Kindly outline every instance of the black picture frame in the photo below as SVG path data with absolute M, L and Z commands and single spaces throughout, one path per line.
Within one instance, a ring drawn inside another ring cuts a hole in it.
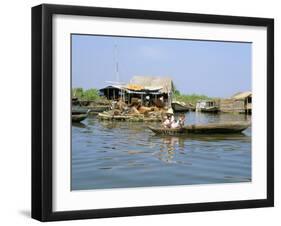
M 32 218 L 42 221 L 71 220 L 75 219 L 98 218 L 130 216 L 202 211 L 221 210 L 266 207 L 274 206 L 274 20 L 266 18 L 240 17 L 234 16 L 210 15 L 172 12 L 150 11 L 125 9 L 73 6 L 43 4 L 32 8 Z M 267 28 L 267 198 L 255 200 L 216 202 L 188 204 L 175 204 L 155 206 L 150 206 L 123 208 L 96 209 L 92 210 L 79 210 L 56 212 L 52 211 L 52 188 L 53 184 L 52 179 L 52 84 L 52 17 L 56 14 L 124 18 L 188 22 L 205 23 L 235 25 L 260 26 Z

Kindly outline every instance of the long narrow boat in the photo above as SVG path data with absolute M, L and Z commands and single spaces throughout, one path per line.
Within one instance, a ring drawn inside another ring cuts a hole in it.
M 190 109 L 187 105 L 181 102 L 175 101 L 171 103 L 172 107 L 174 111 L 175 112 L 188 112 Z
M 87 118 L 88 116 L 88 114 L 72 114 L 72 122 L 80 122 Z
M 72 107 L 72 122 L 80 122 L 87 118 L 88 116 L 89 110 L 84 108 L 78 107 Z
M 234 133 L 240 133 L 246 129 L 250 126 L 250 123 L 246 122 L 231 122 L 227 123 L 212 123 L 208 124 L 192 125 L 188 125 L 184 127 L 180 128 L 173 129 L 165 128 L 159 127 L 161 128 L 149 127 L 148 128 L 156 134 L 163 135 L 167 135 L 188 134 L 222 134 L 229 133 L 227 134 Z
M 212 113 L 217 113 L 219 110 L 220 109 L 216 106 L 212 106 L 210 107 L 206 107 L 201 109 L 201 112 Z
M 108 105 L 98 105 L 94 106 L 90 106 L 89 109 L 92 110 L 90 111 L 94 113 L 98 113 L 110 110 L 110 106 Z
M 88 108 L 79 106 L 72 106 L 72 114 L 76 114 L 74 115 L 79 114 L 87 114 L 88 110 Z

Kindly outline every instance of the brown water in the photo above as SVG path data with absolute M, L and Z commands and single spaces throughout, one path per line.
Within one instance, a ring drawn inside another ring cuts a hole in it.
M 150 125 L 157 125 L 157 123 L 125 122 L 110 122 L 97 120 L 96 116 L 91 116 L 82 123 L 73 124 L 72 129 L 72 190 L 140 187 L 199 184 L 222 183 L 247 182 L 251 182 L 251 128 L 249 128 L 241 134 L 217 135 L 167 136 L 155 136 L 147 127 Z M 186 124 L 250 120 L 250 116 L 227 114 L 211 114 L 190 112 L 186 114 Z

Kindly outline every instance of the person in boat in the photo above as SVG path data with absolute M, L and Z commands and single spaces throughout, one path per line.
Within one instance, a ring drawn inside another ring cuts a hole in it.
M 171 125 L 171 127 L 172 129 L 181 128 L 184 126 L 185 116 L 186 115 L 180 115 L 178 119 L 179 120 L 174 120 Z
M 166 128 L 171 128 L 172 125 L 175 120 L 173 113 L 173 109 L 171 107 L 166 113 L 166 115 L 164 119 L 163 126 Z
M 184 127 L 185 119 L 185 115 L 183 114 L 179 116 L 179 127 L 182 127 L 180 128 Z
M 179 121 L 178 120 L 174 120 L 171 124 L 171 128 L 174 129 L 179 128 Z
M 150 105 L 150 96 L 148 94 L 145 98 L 145 106 L 149 107 Z
M 166 128 L 171 128 L 172 122 L 173 124 L 172 117 L 174 116 L 170 115 L 166 115 L 164 119 L 163 126 Z

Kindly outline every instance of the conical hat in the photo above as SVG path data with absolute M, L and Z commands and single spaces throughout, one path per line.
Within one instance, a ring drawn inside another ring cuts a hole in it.
M 166 113 L 169 114 L 174 114 L 172 107 L 171 109 L 170 107 Z

